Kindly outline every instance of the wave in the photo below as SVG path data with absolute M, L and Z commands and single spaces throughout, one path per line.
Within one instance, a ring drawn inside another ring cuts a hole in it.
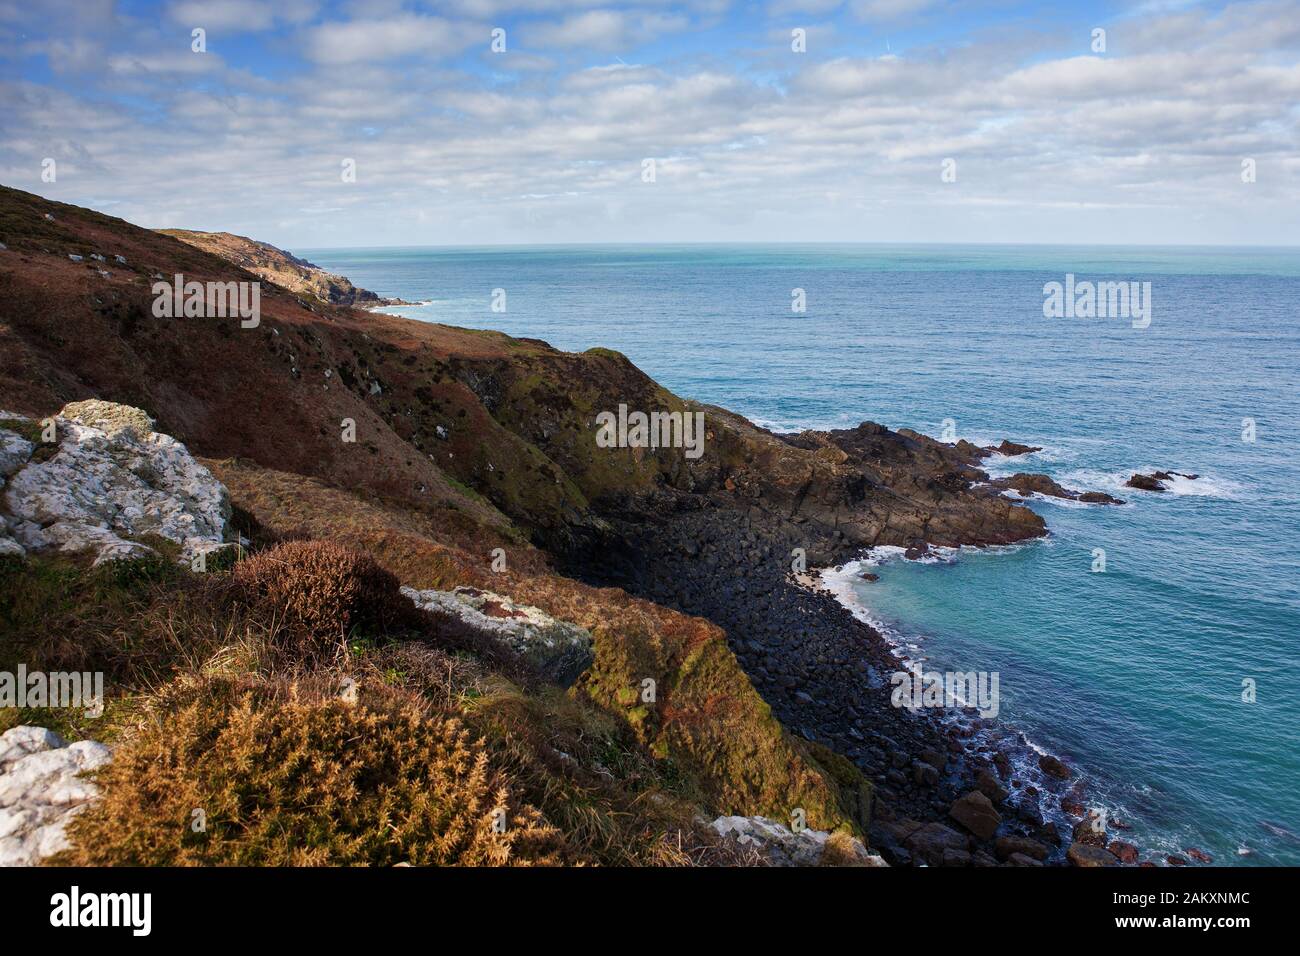
M 1161 469 L 1149 465 L 1117 472 L 1089 469 L 1078 469 L 1061 475 L 1059 481 L 1067 487 L 1087 491 L 1102 491 L 1131 499 L 1140 494 L 1149 494 L 1127 486 L 1126 482 L 1134 473 L 1150 474 Z M 1202 473 L 1194 479 L 1175 476 L 1164 482 L 1166 493 L 1174 496 L 1205 497 L 1226 500 L 1240 500 L 1245 494 L 1245 485 L 1232 480 Z

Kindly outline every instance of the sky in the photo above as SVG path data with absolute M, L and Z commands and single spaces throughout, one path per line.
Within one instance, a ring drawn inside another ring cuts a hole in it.
M 146 225 L 228 231 L 292 248 L 423 245 L 691 242 L 939 242 L 1263 245 L 1300 244 L 1300 0 L 1231 3 L 908 0 L 454 0 L 440 4 L 388 0 L 0 0 L 0 183 Z

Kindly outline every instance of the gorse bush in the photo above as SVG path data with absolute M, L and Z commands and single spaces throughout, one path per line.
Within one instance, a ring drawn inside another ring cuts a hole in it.
M 519 865 L 573 863 L 560 833 L 533 807 L 517 801 L 480 744 L 456 719 L 424 716 L 412 707 L 383 711 L 332 699 L 299 700 L 287 689 L 243 680 L 213 678 L 183 682 L 160 695 L 155 709 L 97 777 L 103 797 L 75 820 L 68 832 L 74 847 L 51 862 L 78 865 Z
M 381 632 L 418 625 L 419 617 L 411 602 L 401 594 L 399 580 L 364 553 L 323 541 L 290 541 L 236 564 L 230 577 L 237 593 L 253 604 L 277 615 L 282 626 L 278 632 L 281 649 L 303 657 L 323 656 L 341 650 L 348 635 L 355 630 Z

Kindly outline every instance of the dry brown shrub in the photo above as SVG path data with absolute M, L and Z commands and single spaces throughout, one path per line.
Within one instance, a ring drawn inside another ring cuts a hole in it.
M 157 698 L 153 711 L 115 753 L 113 762 L 96 776 L 103 795 L 69 827 L 73 847 L 52 862 L 75 865 L 529 865 L 574 862 L 562 835 L 533 807 L 518 800 L 481 745 L 457 720 L 419 714 L 414 708 L 379 710 L 334 699 L 301 700 L 293 686 L 246 679 L 209 678 L 180 681 Z M 203 830 L 194 832 L 195 810 L 202 811 Z
M 353 629 L 383 633 L 391 630 L 421 626 L 417 610 L 401 593 L 397 578 L 364 553 L 323 541 L 288 541 L 236 565 L 231 574 L 232 585 L 246 600 L 277 615 L 283 624 L 281 649 L 301 658 L 324 656 L 341 649 Z

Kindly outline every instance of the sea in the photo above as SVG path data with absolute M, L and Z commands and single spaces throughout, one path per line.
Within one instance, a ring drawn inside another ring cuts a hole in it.
M 990 459 L 992 473 L 1044 472 L 1073 489 L 1105 491 L 1126 500 L 1117 507 L 1031 498 L 1051 531 L 1046 539 L 1010 548 L 943 552 L 920 563 L 880 550 L 825 578 L 842 600 L 928 670 L 997 673 L 1001 694 L 996 721 L 1083 774 L 1093 804 L 1132 828 L 1118 835 L 1157 855 L 1200 848 L 1221 865 L 1300 865 L 1300 257 L 1300 248 L 941 245 L 670 245 L 296 249 L 292 251 L 377 293 L 421 304 L 386 310 L 420 320 L 539 338 L 562 350 L 615 349 L 678 395 L 729 408 L 774 431 L 852 427 L 865 420 L 988 445 L 1007 439 L 1043 448 L 1032 456 Z M 1080 289 L 1119 281 L 1134 295 L 1127 316 L 1117 295 L 1100 314 L 1047 315 L 1051 284 Z M 1160 494 L 1126 488 L 1129 475 L 1157 470 L 1181 472 Z M 870 584 L 854 572 L 868 568 L 880 578 Z

